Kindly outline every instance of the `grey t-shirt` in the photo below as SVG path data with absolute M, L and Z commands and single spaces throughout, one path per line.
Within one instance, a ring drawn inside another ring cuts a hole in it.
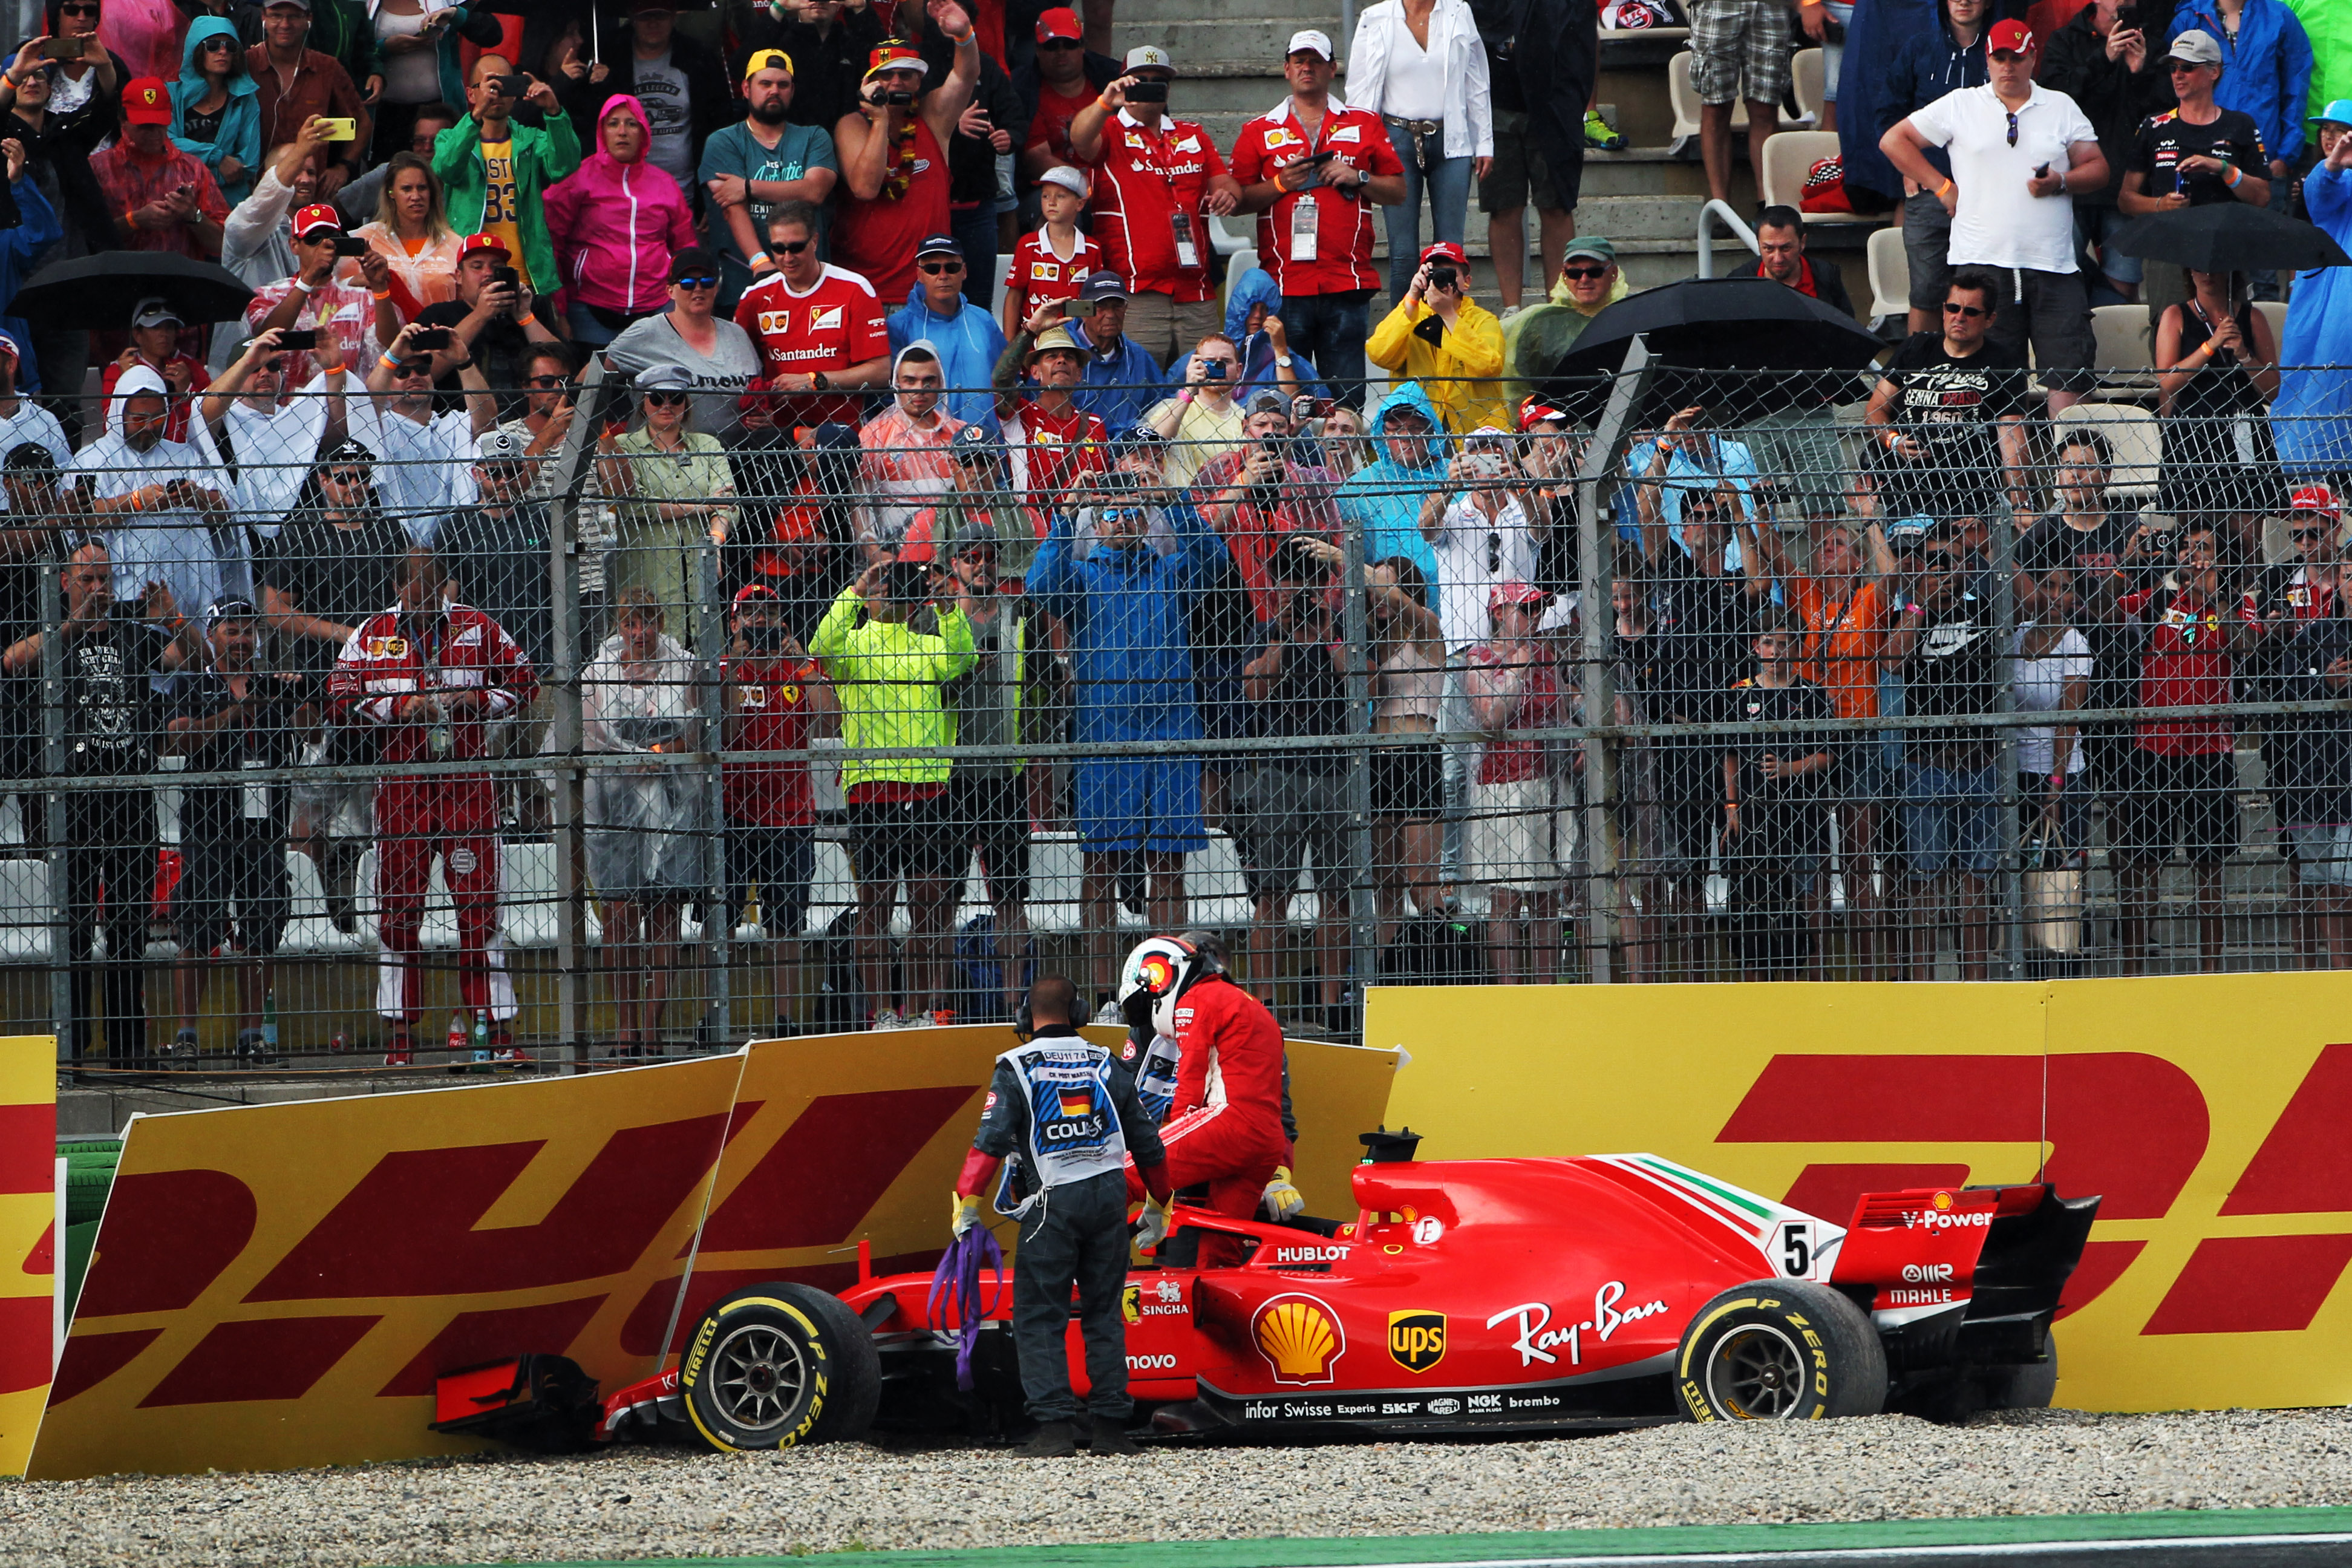
M 683 190 L 690 190 L 696 170 L 691 147 L 691 115 L 687 78 L 667 51 L 656 59 L 635 59 L 634 93 L 643 104 L 652 129 L 648 160 L 672 176 Z
M 665 312 L 635 322 L 615 338 L 607 352 L 613 368 L 632 377 L 650 365 L 679 365 L 692 377 L 696 390 L 693 408 L 694 428 L 730 442 L 740 428 L 739 399 L 762 370 L 759 351 L 746 331 L 729 321 L 716 320 L 716 340 L 711 356 L 704 356 L 684 342 Z

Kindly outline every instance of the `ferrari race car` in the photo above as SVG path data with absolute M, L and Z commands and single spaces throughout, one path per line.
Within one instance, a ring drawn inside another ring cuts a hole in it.
M 1950 1419 L 1978 1409 L 2048 1405 L 2057 1376 L 2049 1328 L 2101 1200 L 2060 1198 L 2046 1184 L 1866 1193 L 1843 1226 L 1649 1154 L 1417 1162 L 1412 1134 L 1376 1133 L 1353 1176 L 1354 1220 L 1256 1224 L 1178 1205 L 1158 1266 L 1132 1269 L 1122 1303 L 1139 1436 L 1338 1428 L 1393 1435 L 1630 1426 L 1676 1420 L 1805 1419 L 1897 1410 Z M 963 1390 L 956 1367 L 965 1331 L 935 1317 L 932 1276 L 865 1277 L 837 1297 L 797 1282 L 754 1286 L 717 1301 L 698 1321 L 677 1367 L 604 1398 L 562 1357 L 527 1356 L 442 1379 L 438 1428 L 543 1445 L 645 1437 L 697 1440 L 724 1451 L 859 1438 L 871 1428 L 987 1433 L 1021 1426 L 1022 1399 L 1010 1332 L 1011 1283 L 982 1280 Z M 1251 1255 L 1232 1268 L 1179 1265 L 1208 1230 L 1248 1238 Z M 1078 1323 L 1067 1343 L 1074 1385 L 1087 1387 Z

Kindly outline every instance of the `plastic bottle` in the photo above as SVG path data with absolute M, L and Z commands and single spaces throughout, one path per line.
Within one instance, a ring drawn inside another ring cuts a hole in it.
M 467 1044 L 467 1034 L 463 1013 L 452 1012 L 446 1043 L 449 1055 L 449 1067 L 452 1071 L 465 1071 L 461 1065 Z
M 477 1009 L 474 1014 L 471 1032 L 472 1059 L 478 1070 L 488 1070 L 492 1059 L 489 1046 L 488 1015 L 486 1009 Z
M 279 1040 L 278 1016 L 273 987 L 266 992 L 261 1025 L 264 1052 L 273 1058 L 278 1054 Z

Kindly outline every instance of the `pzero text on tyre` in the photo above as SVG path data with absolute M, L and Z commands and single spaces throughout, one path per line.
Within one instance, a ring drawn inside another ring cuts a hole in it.
M 878 1366 L 868 1331 L 835 1298 L 801 1284 L 779 1282 L 748 1287 L 716 1302 L 700 1319 L 688 1342 L 679 1371 L 679 1387 L 691 1424 L 708 1443 L 719 1450 L 773 1449 L 861 1436 L 872 1418 L 878 1392 Z
M 1675 1354 L 1675 1385 L 1682 1414 L 1693 1421 L 1750 1419 L 1796 1420 L 1875 1414 L 1882 1410 L 1888 1386 L 1884 1348 L 1869 1319 L 1846 1296 L 1806 1281 L 1760 1280 L 1719 1293 L 1696 1312 Z

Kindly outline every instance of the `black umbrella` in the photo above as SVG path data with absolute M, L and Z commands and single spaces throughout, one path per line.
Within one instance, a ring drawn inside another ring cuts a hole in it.
M 2352 258 L 2326 233 L 2312 224 L 2262 207 L 2237 202 L 2221 202 L 2138 217 L 2116 231 L 2107 242 L 2128 256 L 2176 264 L 2193 270 L 2213 273 L 2260 270 L 2299 270 L 2311 268 L 2352 265 Z
M 1596 418 L 1632 341 L 1640 335 L 1659 366 L 1636 424 L 1654 424 L 1678 408 L 1700 403 L 1717 410 L 1720 423 L 1732 424 L 1760 415 L 1837 400 L 1853 385 L 1851 376 L 1811 376 L 1759 373 L 1860 370 L 1883 351 L 1885 345 L 1854 320 L 1815 299 L 1768 278 L 1687 280 L 1629 296 L 1597 314 L 1552 372 L 1543 389 L 1573 416 L 1589 423 Z
M 170 253 L 115 249 L 51 263 L 23 284 L 5 307 L 5 312 L 63 330 L 127 330 L 135 302 L 148 296 L 163 297 L 189 325 L 240 319 L 256 291 L 221 266 Z

